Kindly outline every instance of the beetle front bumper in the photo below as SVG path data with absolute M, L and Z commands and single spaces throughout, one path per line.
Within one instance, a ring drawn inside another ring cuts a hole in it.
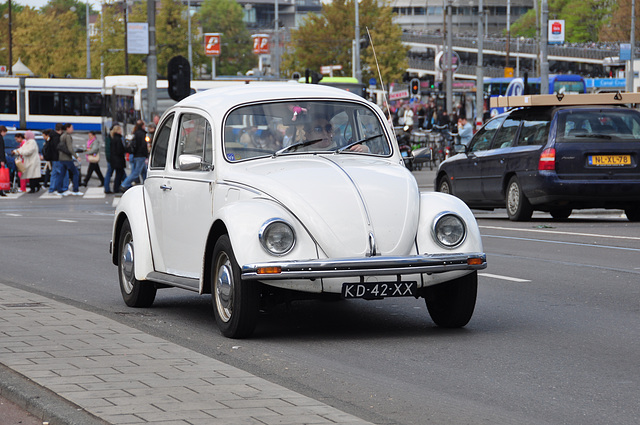
M 439 254 L 402 257 L 378 257 L 331 259 L 323 259 L 299 261 L 278 261 L 243 265 L 242 270 L 242 280 L 308 279 L 365 276 L 402 275 L 424 273 L 428 274 L 462 270 L 479 270 L 487 268 L 486 257 L 485 253 L 454 253 L 450 254 Z

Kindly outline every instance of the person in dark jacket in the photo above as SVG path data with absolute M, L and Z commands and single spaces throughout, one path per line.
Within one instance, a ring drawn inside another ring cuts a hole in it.
M 111 167 L 115 172 L 113 191 L 116 193 L 120 191 L 121 184 L 125 171 L 126 162 L 125 157 L 125 152 L 122 135 L 122 127 L 119 125 L 115 125 L 112 129 L 110 135 L 111 142 L 110 143 L 110 163 Z M 105 191 L 108 184 L 105 180 Z
M 47 142 L 51 145 L 50 150 L 51 174 L 48 193 L 53 194 L 57 186 L 61 186 L 60 193 L 68 191 L 69 181 L 69 177 L 61 165 L 59 159 L 59 153 L 57 148 L 60 141 L 60 138 L 63 131 L 63 124 L 57 123 L 54 130 L 49 132 L 50 140 Z M 62 178 L 62 184 L 60 185 L 57 181 Z
M 120 187 L 120 191 L 123 192 L 130 188 L 134 180 L 138 179 L 139 177 L 142 183 L 146 177 L 146 162 L 149 155 L 146 139 L 145 123 L 140 119 L 134 128 L 133 157 L 133 165 L 132 170 L 128 177 L 124 181 Z
M 5 166 L 6 160 L 5 148 L 4 137 L 7 133 L 7 129 L 4 125 L 0 125 L 0 167 L 1 167 Z M 3 190 L 0 190 L 0 196 L 7 196 Z

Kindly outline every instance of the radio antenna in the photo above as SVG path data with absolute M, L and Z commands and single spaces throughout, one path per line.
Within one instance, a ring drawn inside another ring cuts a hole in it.
M 381 84 L 384 103 L 387 110 L 388 118 L 391 121 L 391 114 L 389 105 L 387 97 L 385 93 L 386 93 L 384 83 L 381 74 L 374 45 L 370 32 L 368 27 L 366 27 L 367 32 L 372 49 L 374 56 L 375 61 Z

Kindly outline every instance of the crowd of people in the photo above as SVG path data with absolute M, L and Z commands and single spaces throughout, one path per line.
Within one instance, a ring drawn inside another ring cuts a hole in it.
M 18 192 L 26 192 L 29 185 L 29 193 L 36 193 L 43 187 L 48 189 L 48 196 L 64 197 L 70 195 L 81 196 L 80 186 L 87 187 L 94 173 L 100 181 L 98 187 L 104 187 L 104 194 L 123 193 L 135 183 L 142 183 L 146 177 L 146 168 L 152 138 L 159 116 L 147 128 L 141 119 L 135 125 L 130 143 L 123 135 L 123 127 L 119 124 L 115 124 L 106 136 L 104 149 L 107 165 L 107 169 L 104 176 L 100 167 L 101 142 L 96 136 L 95 132 L 89 131 L 85 146 L 79 150 L 74 147 L 72 135 L 74 131 L 73 124 L 57 124 L 54 129 L 48 129 L 41 132 L 45 142 L 41 152 L 36 141 L 34 132 L 30 130 L 13 134 L 19 147 L 10 152 L 15 159 L 16 168 L 15 173 L 19 182 Z M 7 162 L 4 145 L 4 137 L 7 133 L 7 127 L 0 125 L 0 167 L 4 167 Z M 88 165 L 84 179 L 81 179 L 81 153 L 84 153 Z M 127 154 L 131 165 L 131 172 L 126 175 Z M 5 190 L 0 190 L 0 196 L 6 196 Z M 45 165 L 41 168 L 41 160 Z

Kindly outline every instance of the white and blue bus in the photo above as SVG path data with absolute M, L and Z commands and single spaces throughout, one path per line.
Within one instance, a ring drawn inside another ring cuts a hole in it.
M 485 101 L 488 109 L 490 97 L 507 96 L 518 96 L 526 94 L 540 94 L 541 80 L 539 77 L 527 78 L 527 90 L 525 90 L 525 82 L 523 78 L 489 78 L 484 80 L 484 85 Z M 549 76 L 549 92 L 546 94 L 582 94 L 587 93 L 587 89 L 585 80 L 582 76 L 571 74 L 557 74 Z M 491 116 L 494 116 L 505 111 L 504 108 L 490 108 Z

